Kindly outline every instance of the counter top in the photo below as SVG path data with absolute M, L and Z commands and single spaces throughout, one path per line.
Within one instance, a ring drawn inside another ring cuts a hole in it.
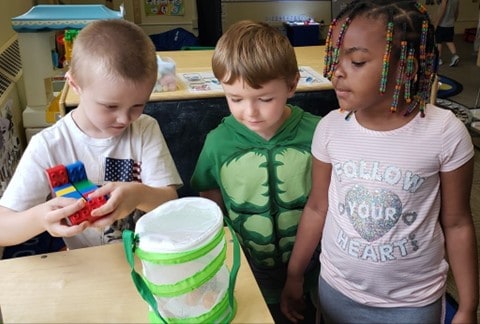
M 200 99 L 204 98 L 221 97 L 224 95 L 222 89 L 214 89 L 210 91 L 193 91 L 189 90 L 182 76 L 185 74 L 198 73 L 211 73 L 211 58 L 214 50 L 184 50 L 180 51 L 173 51 L 157 52 L 162 57 L 168 57 L 174 60 L 176 64 L 177 84 L 177 91 L 153 92 L 149 101 L 176 100 Z M 314 72 L 318 77 L 315 82 L 300 82 L 297 89 L 297 92 L 315 91 L 332 89 L 331 83 L 322 77 L 324 62 L 323 63 L 324 51 L 324 46 L 307 46 L 303 47 L 294 47 L 299 68 L 306 67 L 306 74 L 310 71 Z M 79 97 L 66 86 L 61 101 L 61 106 L 74 107 L 78 105 Z

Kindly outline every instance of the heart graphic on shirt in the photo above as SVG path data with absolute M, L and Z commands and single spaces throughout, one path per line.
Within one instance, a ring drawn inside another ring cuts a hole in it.
M 387 233 L 398 221 L 402 213 L 402 204 L 398 196 L 390 191 L 381 189 L 371 192 L 367 189 L 360 186 L 354 186 L 347 194 L 345 198 L 345 206 L 347 214 L 353 226 L 360 236 L 369 242 L 373 242 Z

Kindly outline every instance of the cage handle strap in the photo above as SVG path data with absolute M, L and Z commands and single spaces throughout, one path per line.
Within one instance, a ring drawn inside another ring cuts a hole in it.
M 157 303 L 152 293 L 145 282 L 141 275 L 140 275 L 135 271 L 134 254 L 137 239 L 133 231 L 129 230 L 124 230 L 122 234 L 124 248 L 127 260 L 130 265 L 131 269 L 131 276 L 136 287 L 139 293 L 143 299 L 147 302 L 154 312 L 157 317 L 163 322 L 161 323 L 167 324 L 166 320 L 162 317 L 158 311 Z
M 234 290 L 236 282 L 238 272 L 241 264 L 240 253 L 240 245 L 237 237 L 232 225 L 231 221 L 228 217 L 224 217 L 225 223 L 230 231 L 233 243 L 233 258 L 232 269 L 230 270 L 229 289 L 229 302 L 231 309 L 235 309 L 234 306 L 235 301 L 234 296 Z

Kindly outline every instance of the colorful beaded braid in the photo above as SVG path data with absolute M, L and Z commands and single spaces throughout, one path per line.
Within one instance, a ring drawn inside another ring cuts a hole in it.
M 326 78 L 328 76 L 330 71 L 329 70 L 331 66 L 332 61 L 332 57 L 333 47 L 331 40 L 334 27 L 337 25 L 337 19 L 334 19 L 330 25 L 328 31 L 326 39 L 326 45 L 324 63 L 324 69 L 323 74 Z
M 426 57 L 426 42 L 428 31 L 429 24 L 428 21 L 424 20 L 422 24 L 421 40 L 420 43 L 420 59 L 423 63 L 425 61 Z
M 385 54 L 384 52 L 382 71 L 380 83 L 380 88 L 379 90 L 381 94 L 384 94 L 386 90 L 387 81 L 388 77 L 389 66 L 392 47 L 393 39 L 394 22 L 388 22 L 387 27 L 386 37 L 386 41 Z
M 330 52 L 326 55 L 332 57 L 329 59 L 328 64 L 325 65 L 326 73 L 323 75 L 330 80 L 332 79 L 334 71 L 335 71 L 339 61 L 340 52 L 340 48 L 347 29 L 351 22 L 351 18 L 347 17 L 345 21 L 342 25 L 338 38 L 334 47 L 330 45 L 328 50 Z M 331 36 L 330 34 L 330 44 L 332 43 Z
M 431 86 L 435 72 L 434 65 L 435 56 L 432 52 L 427 55 L 426 51 L 427 43 L 427 38 L 429 30 L 429 21 L 425 19 L 422 23 L 422 28 L 419 47 L 420 51 L 419 56 L 419 74 L 425 76 L 420 80 L 417 94 L 415 98 L 408 108 L 405 114 L 406 115 L 410 114 L 418 105 L 422 118 L 425 114 L 425 108 L 430 96 L 430 92 Z M 425 7 L 416 5 L 421 13 L 424 8 Z
M 392 112 L 396 112 L 398 105 L 400 93 L 403 83 L 405 75 L 404 71 L 405 71 L 406 64 L 407 50 L 407 41 L 401 41 L 401 53 L 400 55 L 399 66 L 397 70 L 396 82 L 393 95 L 393 101 L 391 105 L 390 110 Z
M 415 5 L 417 9 L 420 13 L 425 14 L 427 13 L 427 8 L 425 6 L 418 2 L 415 2 Z
M 414 59 L 415 61 L 414 55 L 415 51 L 414 48 L 410 48 L 408 52 L 407 62 L 405 74 L 406 82 L 405 80 L 404 98 L 407 103 L 410 103 L 412 99 L 411 98 L 411 93 L 412 81 L 414 69 Z

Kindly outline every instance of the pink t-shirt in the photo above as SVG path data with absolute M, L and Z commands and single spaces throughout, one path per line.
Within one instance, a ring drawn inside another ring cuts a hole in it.
M 318 160 L 332 164 L 332 173 L 329 191 L 329 208 L 322 238 L 321 275 L 330 285 L 348 297 L 360 303 L 377 307 L 402 307 L 427 305 L 437 300 L 444 293 L 448 267 L 445 257 L 443 233 L 439 223 L 440 203 L 440 172 L 452 171 L 464 164 L 475 155 L 471 139 L 466 128 L 451 111 L 428 105 L 425 118 L 421 118 L 419 114 L 405 126 L 391 131 L 372 131 L 361 126 L 353 116 L 345 121 L 345 112 L 334 110 L 321 120 L 317 127 L 312 144 L 312 153 Z

